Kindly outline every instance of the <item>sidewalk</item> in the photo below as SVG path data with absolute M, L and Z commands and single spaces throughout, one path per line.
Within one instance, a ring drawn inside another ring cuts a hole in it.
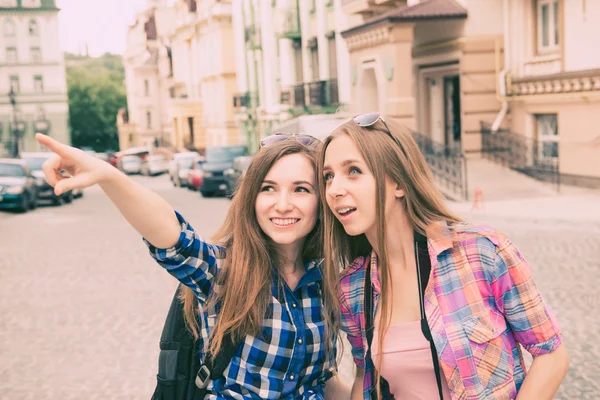
M 561 221 L 600 222 L 600 191 L 596 190 L 565 187 L 560 194 L 544 195 L 536 197 L 518 198 L 500 200 L 486 201 L 484 196 L 483 202 L 474 209 L 473 202 L 449 202 L 450 208 L 458 214 L 466 216 L 488 216 L 531 219 L 547 219 Z

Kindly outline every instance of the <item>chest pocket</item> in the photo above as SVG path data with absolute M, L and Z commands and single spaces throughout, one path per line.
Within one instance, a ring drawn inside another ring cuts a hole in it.
M 514 362 L 508 337 L 504 334 L 507 329 L 506 321 L 503 316 L 494 313 L 487 310 L 479 314 L 470 316 L 462 321 L 463 328 L 467 336 L 473 356 L 473 360 L 480 383 L 494 393 L 497 393 L 513 381 Z

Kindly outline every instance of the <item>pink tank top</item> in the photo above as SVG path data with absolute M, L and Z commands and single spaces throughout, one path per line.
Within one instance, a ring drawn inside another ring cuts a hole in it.
M 385 336 L 383 351 L 380 350 L 378 338 L 379 334 L 377 327 L 374 329 L 372 355 L 373 363 L 377 366 L 379 354 L 383 352 L 380 374 L 389 383 L 390 391 L 394 396 L 396 400 L 439 400 L 439 396 L 429 343 L 423 335 L 421 330 L 420 321 L 414 321 L 390 326 Z M 450 400 L 450 395 L 446 380 L 442 372 L 441 381 L 444 400 Z

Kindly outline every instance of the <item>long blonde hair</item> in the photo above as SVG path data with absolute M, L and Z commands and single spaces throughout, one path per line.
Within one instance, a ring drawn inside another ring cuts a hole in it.
M 385 334 L 389 326 L 391 315 L 391 278 L 386 247 L 385 194 L 385 180 L 387 176 L 400 187 L 405 193 L 401 200 L 408 219 L 414 230 L 424 235 L 435 236 L 439 231 L 439 222 L 458 223 L 462 221 L 450 211 L 445 204 L 442 196 L 435 186 L 432 175 L 423 156 L 409 130 L 395 121 L 386 119 L 387 124 L 400 146 L 389 136 L 383 123 L 379 121 L 371 127 L 363 128 L 350 121 L 338 127 L 324 140 L 319 157 L 319 184 L 324 211 L 324 247 L 325 269 L 332 270 L 339 266 L 348 266 L 356 257 L 369 255 L 372 248 L 364 234 L 353 236 L 348 235 L 341 224 L 327 206 L 323 173 L 326 150 L 331 141 L 340 136 L 346 135 L 352 139 L 364 159 L 376 182 L 376 203 L 377 243 L 379 243 L 378 266 L 381 279 L 379 343 L 383 345 Z M 376 363 L 375 380 L 378 394 L 381 399 L 380 384 L 381 356 Z
M 222 226 L 214 236 L 213 242 L 227 248 L 225 260 L 216 282 L 220 289 L 210 294 L 206 307 L 214 313 L 218 303 L 218 314 L 216 324 L 210 336 L 208 350 L 214 357 L 221 348 L 225 334 L 231 334 L 235 341 L 242 339 L 247 335 L 259 335 L 260 326 L 271 298 L 271 287 L 274 276 L 272 265 L 277 264 L 278 256 L 270 240 L 260 229 L 255 213 L 255 203 L 265 177 L 275 162 L 285 156 L 293 154 L 301 154 L 306 157 L 317 171 L 315 150 L 307 148 L 295 140 L 287 140 L 261 149 L 257 152 L 240 182 Z M 338 326 L 337 317 L 338 309 L 336 291 L 337 277 L 324 270 L 321 291 L 323 296 L 325 331 L 325 344 L 326 354 L 333 354 L 333 335 L 337 333 Z M 199 338 L 198 309 L 198 302 L 193 292 L 188 288 L 184 288 L 182 294 L 186 324 L 195 337 Z M 317 221 L 316 225 L 306 238 L 302 254 L 305 260 L 322 259 L 323 242 L 321 222 Z

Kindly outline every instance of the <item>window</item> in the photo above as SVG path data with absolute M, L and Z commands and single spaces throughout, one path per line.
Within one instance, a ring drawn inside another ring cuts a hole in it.
M 7 37 L 14 37 L 16 33 L 16 29 L 15 24 L 11 19 L 6 19 L 4 25 L 4 35 Z
M 310 48 L 310 55 L 312 75 L 312 80 L 314 81 L 318 81 L 319 79 L 319 66 L 318 47 L 316 46 Z
M 41 7 L 41 3 L 40 0 L 22 0 L 22 6 L 28 8 L 36 8 Z
M 558 159 L 558 131 L 557 114 L 537 114 L 535 116 L 537 128 L 537 137 L 539 145 L 539 154 L 542 160 L 553 160 Z
M 7 48 L 6 56 L 6 60 L 7 64 L 17 64 L 18 60 L 17 52 L 16 48 L 12 47 L 8 47 L 10 48 Z
M 19 93 L 20 89 L 19 81 L 19 77 L 17 76 L 10 76 L 10 89 L 15 93 Z
M 558 0 L 537 0 L 537 43 L 538 53 L 546 53 L 556 51 L 559 46 L 559 4 Z
M 39 26 L 36 20 L 32 19 L 29 23 L 29 32 L 30 36 L 39 36 Z
M 146 114 L 146 125 L 147 129 L 151 129 L 152 127 L 152 115 L 150 111 L 147 111 Z
M 147 79 L 145 79 L 144 82 L 144 94 L 147 98 L 150 94 L 149 93 L 150 90 L 149 87 L 149 83 Z
M 37 75 L 35 76 L 34 77 L 34 92 L 37 93 L 43 93 L 44 89 L 43 81 L 43 77 L 38 75 Z
M 0 7 L 7 8 L 16 8 L 17 6 L 17 0 L 0 0 Z
M 38 64 L 42 62 L 41 52 L 40 48 L 36 47 L 32 47 L 30 50 L 31 56 L 31 62 L 35 64 Z

